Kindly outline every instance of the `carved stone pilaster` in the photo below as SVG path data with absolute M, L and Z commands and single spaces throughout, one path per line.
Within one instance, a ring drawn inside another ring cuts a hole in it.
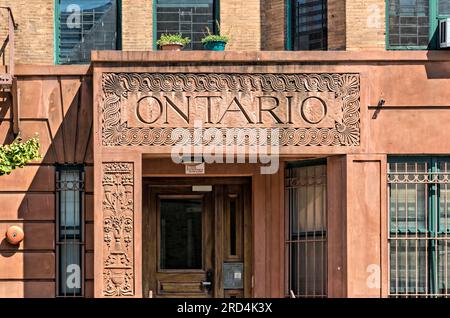
M 102 163 L 102 179 L 103 195 L 102 199 L 103 211 L 103 295 L 108 297 L 115 296 L 135 296 L 134 245 L 134 168 L 133 163 L 120 162 Z

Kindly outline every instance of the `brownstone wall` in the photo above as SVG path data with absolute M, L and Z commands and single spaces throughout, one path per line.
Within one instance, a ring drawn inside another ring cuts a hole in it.
M 385 14 L 385 0 L 352 0 L 346 2 L 346 50 L 385 50 L 385 33 L 386 29 Z
M 67 75 L 27 76 L 20 76 L 18 85 L 21 91 L 21 129 L 23 138 L 27 139 L 37 133 L 40 139 L 42 159 L 22 169 L 17 169 L 7 176 L 0 177 L 0 235 L 4 234 L 9 226 L 16 224 L 24 228 L 25 238 L 18 248 L 10 245 L 2 237 L 0 245 L 0 297 L 54 297 L 56 292 L 56 246 L 55 225 L 56 209 L 55 174 L 56 164 L 84 163 L 86 167 L 85 225 L 86 239 L 86 250 L 85 293 L 88 297 L 93 295 L 93 158 L 91 142 L 92 110 L 92 79 L 85 75 L 87 69 L 59 67 L 60 72 Z M 14 138 L 11 132 L 10 100 L 0 102 L 0 144 L 10 143 Z M 41 68 L 35 74 L 42 74 Z
M 261 10 L 261 49 L 264 50 L 272 50 L 272 51 L 285 49 L 286 27 L 285 0 L 262 0 L 263 6 Z

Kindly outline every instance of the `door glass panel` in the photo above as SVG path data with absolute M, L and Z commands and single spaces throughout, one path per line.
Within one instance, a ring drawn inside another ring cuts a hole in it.
M 202 269 L 202 200 L 198 199 L 162 199 L 160 203 L 160 269 Z

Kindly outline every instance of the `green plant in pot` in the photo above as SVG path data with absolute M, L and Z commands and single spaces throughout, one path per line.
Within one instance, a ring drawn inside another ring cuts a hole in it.
M 162 50 L 166 50 L 179 51 L 185 46 L 189 44 L 191 40 L 187 37 L 184 37 L 180 34 L 162 34 L 159 40 L 157 40 L 157 44 Z
M 206 50 L 219 51 L 224 51 L 227 43 L 230 41 L 230 36 L 226 35 L 221 35 L 219 22 L 217 24 L 218 34 L 212 34 L 209 28 L 208 27 L 206 28 L 207 32 L 207 34 L 201 41 L 203 45 Z

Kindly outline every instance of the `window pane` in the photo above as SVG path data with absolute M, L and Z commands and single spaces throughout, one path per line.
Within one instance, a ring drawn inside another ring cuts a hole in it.
M 450 15 L 450 1 L 448 0 L 438 0 L 439 2 L 439 15 Z
M 66 240 L 64 244 L 60 246 L 59 251 L 59 289 L 60 295 L 67 296 L 77 296 L 81 294 L 81 252 L 80 245 L 78 240 Z
M 209 28 L 213 32 L 215 28 L 214 7 L 214 0 L 191 0 L 187 1 L 175 0 L 157 0 L 157 39 L 159 39 L 163 33 L 181 33 L 183 37 L 189 37 L 192 41 L 185 49 L 201 50 L 203 47 L 201 40 L 207 32 L 205 28 Z
M 389 199 L 390 207 L 390 227 L 391 233 L 397 233 L 401 234 L 408 233 L 425 233 L 427 229 L 427 194 L 426 184 L 422 183 L 408 183 L 407 180 L 413 180 L 417 174 L 422 179 L 427 172 L 428 164 L 421 162 L 413 162 L 405 163 L 389 163 L 389 173 L 399 177 L 404 183 L 394 183 L 390 184 L 390 195 Z
M 295 0 L 292 7 L 294 11 L 293 10 L 294 42 L 294 50 L 327 50 L 327 0 Z
M 160 265 L 161 269 L 202 269 L 202 200 L 175 200 L 165 199 L 160 201 Z
M 427 269 L 426 264 L 427 260 L 426 249 L 426 240 L 403 240 L 393 240 L 390 244 L 390 293 L 395 295 L 402 294 L 409 294 L 413 295 L 426 293 L 426 285 Z
M 60 0 L 60 32 L 59 59 L 61 64 L 89 63 L 90 59 L 91 50 L 113 50 L 117 49 L 117 5 L 116 0 Z
M 389 0 L 389 44 L 391 47 L 400 46 L 428 46 L 429 40 L 429 0 Z

